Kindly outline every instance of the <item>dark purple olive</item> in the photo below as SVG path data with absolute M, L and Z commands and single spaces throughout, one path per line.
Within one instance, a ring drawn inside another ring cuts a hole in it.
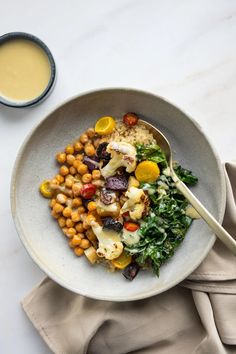
M 111 217 L 107 217 L 103 219 L 103 229 L 107 229 L 115 231 L 118 233 L 123 229 L 123 225 L 119 222 L 115 220 Z
M 106 149 L 108 145 L 108 143 L 106 142 L 102 143 L 97 147 L 96 153 L 99 159 L 104 160 L 110 160 L 111 156 L 106 150 Z
M 92 156 L 88 157 L 89 156 L 84 156 L 83 161 L 84 164 L 87 165 L 88 169 L 91 171 L 95 169 L 99 169 L 99 160 L 96 156 Z
M 120 175 L 116 174 L 118 175 L 112 176 L 107 178 L 106 181 L 105 187 L 108 189 L 120 191 L 124 191 L 127 190 L 128 186 L 128 180 L 125 174 Z
M 125 278 L 131 281 L 135 278 L 138 273 L 140 268 L 138 264 L 136 263 L 132 263 L 130 264 L 124 269 L 122 273 Z
M 102 188 L 101 191 L 100 198 L 101 202 L 102 202 L 106 205 L 108 205 L 114 203 L 116 200 L 116 196 L 115 192 L 114 192 L 110 190 L 105 189 L 107 188 Z

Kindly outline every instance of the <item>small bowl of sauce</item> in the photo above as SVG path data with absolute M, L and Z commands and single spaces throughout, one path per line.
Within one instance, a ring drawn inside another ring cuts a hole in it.
M 52 90 L 55 82 L 56 72 L 56 68 L 54 59 L 48 47 L 38 38 L 30 34 L 22 32 L 13 32 L 0 36 L 0 103 L 9 106 L 18 108 L 36 105 L 46 98 Z

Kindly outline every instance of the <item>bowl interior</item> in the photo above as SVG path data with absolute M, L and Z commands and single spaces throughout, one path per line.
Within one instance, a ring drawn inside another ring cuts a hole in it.
M 75 98 L 64 104 L 48 115 L 26 140 L 18 156 L 16 163 L 12 181 L 12 210 L 18 232 L 24 244 L 32 257 L 41 268 L 52 278 L 63 286 L 77 293 L 94 298 L 118 301 L 134 300 L 147 297 L 164 291 L 173 286 L 185 278 L 196 268 L 206 255 L 214 243 L 215 237 L 206 224 L 201 220 L 194 221 L 183 242 L 172 259 L 162 266 L 159 278 L 147 271 L 142 271 L 133 282 L 127 281 L 119 272 L 109 273 L 103 266 L 92 266 L 83 258 L 77 258 L 69 248 L 66 240 L 55 221 L 51 218 L 47 201 L 39 195 L 38 189 L 40 182 L 44 179 L 50 178 L 56 174 L 58 167 L 55 161 L 55 154 L 75 139 L 89 127 L 93 126 L 98 118 L 105 115 L 110 115 L 120 119 L 125 112 L 133 111 L 160 129 L 168 138 L 174 152 L 174 158 L 187 168 L 191 169 L 199 178 L 199 184 L 192 189 L 196 195 L 220 222 L 222 221 L 225 204 L 225 190 L 223 174 L 219 161 L 201 129 L 181 111 L 159 97 L 135 90 L 114 89 L 92 92 Z

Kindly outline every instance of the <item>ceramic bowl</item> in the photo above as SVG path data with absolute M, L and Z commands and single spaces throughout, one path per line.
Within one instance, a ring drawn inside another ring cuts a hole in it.
M 47 85 L 44 91 L 38 96 L 28 101 L 15 101 L 7 98 L 0 95 L 0 103 L 6 106 L 17 108 L 21 108 L 35 106 L 43 101 L 49 96 L 53 89 L 55 84 L 56 78 L 56 66 L 55 61 L 51 52 L 45 43 L 37 37 L 31 34 L 23 32 L 10 32 L 0 36 L 0 45 L 6 42 L 13 40 L 17 40 L 22 39 L 33 42 L 37 45 L 44 51 L 48 58 L 49 63 L 51 70 L 51 74 Z
M 77 138 L 89 127 L 93 126 L 97 119 L 105 115 L 110 115 L 119 119 L 128 111 L 136 112 L 141 118 L 146 120 L 160 129 L 168 138 L 174 151 L 174 158 L 187 168 L 191 169 L 200 178 L 197 186 L 193 188 L 194 193 L 206 206 L 220 223 L 223 218 L 226 195 L 224 177 L 220 162 L 209 141 L 197 123 L 182 111 L 162 98 L 152 94 L 132 89 L 119 89 L 107 89 L 86 93 L 73 98 L 64 103 L 52 112 L 30 133 L 20 150 L 14 168 L 11 189 L 12 212 L 18 233 L 24 245 L 32 258 L 48 276 L 64 287 L 76 293 L 92 298 L 115 301 L 125 301 L 141 299 L 163 292 L 179 283 L 195 270 L 211 249 L 216 238 L 202 219 L 194 221 L 184 240 L 173 257 L 161 267 L 159 278 L 150 271 L 141 271 L 132 283 L 128 281 L 118 272 L 112 273 L 102 266 L 91 266 L 85 257 L 77 258 L 68 246 L 68 242 L 55 221 L 50 215 L 48 203 L 39 193 L 38 188 L 42 180 L 53 177 L 57 173 L 58 167 L 55 161 L 55 154 Z

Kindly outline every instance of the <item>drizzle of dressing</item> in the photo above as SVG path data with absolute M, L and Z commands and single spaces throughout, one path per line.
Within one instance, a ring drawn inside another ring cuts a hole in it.
M 138 233 L 139 230 L 132 232 L 129 231 L 125 229 L 123 229 L 122 236 L 121 235 L 121 240 L 128 246 L 134 245 L 135 244 L 139 242 L 140 238 L 139 234 Z
M 201 217 L 197 211 L 190 205 L 186 208 L 186 210 L 185 214 L 193 219 L 200 219 Z
M 41 47 L 30 40 L 24 39 L 14 39 L 7 41 L 0 45 L 0 95 L 8 100 L 17 101 L 29 101 L 36 98 L 42 94 L 48 85 L 51 75 L 51 66 L 47 55 Z

